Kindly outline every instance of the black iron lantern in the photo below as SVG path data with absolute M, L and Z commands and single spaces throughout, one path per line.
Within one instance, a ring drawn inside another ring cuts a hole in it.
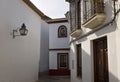
M 13 38 L 17 37 L 16 36 L 26 36 L 28 32 L 28 30 L 26 28 L 25 24 L 23 23 L 21 27 L 22 28 L 13 29 Z M 18 34 L 18 29 L 19 31 L 19 35 Z
M 19 30 L 21 36 L 26 36 L 28 32 L 28 29 L 27 31 L 26 27 L 24 23 L 23 24 Z

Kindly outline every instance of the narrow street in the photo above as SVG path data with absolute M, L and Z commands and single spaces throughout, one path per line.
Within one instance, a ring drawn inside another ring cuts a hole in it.
M 35 82 L 70 82 L 70 77 L 68 76 L 54 76 L 42 75 L 44 76 L 41 75 L 38 81 Z

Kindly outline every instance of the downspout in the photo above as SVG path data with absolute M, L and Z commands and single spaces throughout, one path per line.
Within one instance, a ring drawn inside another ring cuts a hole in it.
M 91 31 L 85 34 L 78 37 L 70 42 L 70 44 L 74 42 L 87 36 L 93 34 L 93 33 L 102 29 L 106 27 L 115 21 L 117 15 L 120 11 L 120 10 L 119 8 L 116 12 L 115 4 L 115 0 L 113 0 L 114 11 L 114 15 L 113 19 L 110 20 L 110 21 L 99 27 L 94 29 Z

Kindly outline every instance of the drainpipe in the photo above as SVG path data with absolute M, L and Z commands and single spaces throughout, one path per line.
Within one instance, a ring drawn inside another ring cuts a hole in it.
M 113 19 L 110 20 L 110 21 L 99 27 L 94 29 L 91 31 L 85 34 L 78 37 L 70 42 L 70 44 L 78 40 L 90 35 L 97 31 L 98 31 L 106 27 L 115 21 L 117 15 L 120 11 L 120 10 L 119 8 L 116 12 L 115 4 L 115 0 L 113 0 L 114 11 L 114 15 Z

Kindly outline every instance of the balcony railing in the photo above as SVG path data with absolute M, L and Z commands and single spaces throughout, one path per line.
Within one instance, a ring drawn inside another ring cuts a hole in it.
M 92 18 L 92 16 L 93 18 L 95 14 L 98 13 L 104 13 L 104 3 L 102 2 L 91 2 L 91 7 L 88 11 L 88 9 L 85 9 L 84 19 L 84 23 L 85 22 Z M 86 6 L 86 8 L 87 8 L 87 7 Z
M 92 29 L 95 28 L 100 25 L 103 24 L 104 21 L 106 17 L 106 15 L 104 11 L 104 3 L 102 2 L 90 2 L 90 4 L 88 3 L 85 5 L 87 6 L 87 4 L 89 4 L 88 7 L 86 7 L 85 8 L 84 12 L 85 10 L 84 15 L 83 24 L 82 24 L 84 27 Z M 89 8 L 89 6 L 90 6 L 90 7 Z M 90 9 L 87 9 L 88 8 Z

